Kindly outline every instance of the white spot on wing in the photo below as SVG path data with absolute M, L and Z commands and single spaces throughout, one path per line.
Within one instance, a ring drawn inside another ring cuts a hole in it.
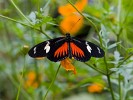
M 92 48 L 91 48 L 87 42 L 86 41 L 87 49 L 91 54 L 91 52 Z
M 36 47 L 32 50 L 34 50 L 34 54 L 36 54 Z
M 45 49 L 47 54 L 50 50 L 50 45 L 49 47 L 50 42 L 48 40 L 47 43 L 45 47 L 44 46 L 44 51 Z
M 97 47 L 99 53 L 101 54 L 101 52 L 99 48 Z

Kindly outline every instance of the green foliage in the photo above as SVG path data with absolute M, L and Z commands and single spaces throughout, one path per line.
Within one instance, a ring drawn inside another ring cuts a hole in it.
M 86 32 L 90 34 L 84 39 L 88 40 L 93 41 L 98 44 L 104 49 L 105 53 L 105 57 L 101 58 L 91 58 L 89 62 L 84 63 L 73 60 L 73 65 L 76 67 L 77 73 L 76 75 L 69 71 L 64 70 L 61 66 L 59 70 L 60 63 L 55 63 L 50 61 L 46 58 L 39 60 L 30 58 L 27 54 L 28 50 L 34 45 L 41 42 L 55 37 L 62 36 L 62 33 L 59 29 L 60 26 L 56 23 L 60 23 L 63 18 L 58 12 L 58 8 L 63 4 L 70 3 L 74 3 L 76 1 L 65 0 L 59 1 L 61 0 L 34 0 L 24 1 L 10 0 L 9 2 L 2 0 L 0 3 L 0 40 L 0 90 L 0 99 L 5 100 L 41 100 L 45 98 L 45 95 L 48 100 L 62 100 L 72 96 L 75 94 L 87 93 L 89 97 L 96 96 L 102 100 L 132 100 L 133 98 L 133 58 L 133 15 L 133 0 L 90 0 L 82 13 L 84 18 L 84 27 L 89 25 L 91 29 Z M 101 83 L 104 87 L 103 92 L 95 94 L 87 92 L 87 88 L 94 83 Z M 75 6 L 72 4 L 73 8 Z M 81 30 L 81 32 L 85 30 Z M 30 74 L 28 73 L 33 72 Z M 48 95 L 45 94 L 48 93 Z M 109 98 L 112 97 L 112 99 Z

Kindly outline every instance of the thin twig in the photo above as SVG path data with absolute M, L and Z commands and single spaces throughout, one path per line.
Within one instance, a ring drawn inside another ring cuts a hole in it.
M 11 18 L 3 15 L 0 15 L 1 18 L 7 19 L 16 23 L 18 23 L 24 26 L 26 26 L 34 29 L 42 33 L 50 39 L 53 39 L 43 31 L 39 29 L 34 27 L 34 25 L 29 25 L 24 23 Z
M 46 100 L 47 95 L 50 89 L 55 81 L 56 78 L 60 68 L 61 64 L 60 64 L 57 70 L 51 83 L 49 87 L 46 92 L 45 96 L 44 96 L 43 100 Z
M 112 98 L 112 100 L 115 100 L 113 91 L 111 82 L 109 72 L 108 66 L 106 60 L 106 56 L 104 56 L 104 60 L 107 73 L 108 74 L 106 74 L 109 86 Z
M 13 0 L 10 0 L 13 5 L 22 16 L 32 25 L 32 23 L 22 12 L 17 6 L 14 2 Z
M 22 73 L 19 86 L 16 98 L 16 100 L 19 100 L 20 91 L 22 86 L 22 80 L 24 75 L 25 63 L 26 59 L 24 55 L 24 66 L 22 70 Z
M 127 57 L 120 63 L 119 64 L 116 68 L 118 68 L 126 61 L 131 57 L 133 56 L 133 53 L 131 54 Z M 113 71 L 109 73 L 109 75 L 113 74 L 115 71 Z
M 94 67 L 91 65 L 87 63 L 84 63 L 93 69 L 104 75 L 106 75 L 106 73 L 103 73 L 105 72 L 100 69 L 96 67 Z
M 99 33 L 99 31 L 95 24 L 88 18 L 81 13 L 75 6 L 76 5 L 74 5 L 68 0 L 67 0 L 75 9 L 78 13 L 86 19 L 87 19 L 94 29 L 95 29 L 100 41 L 100 45 L 103 49 L 102 43 L 102 39 Z

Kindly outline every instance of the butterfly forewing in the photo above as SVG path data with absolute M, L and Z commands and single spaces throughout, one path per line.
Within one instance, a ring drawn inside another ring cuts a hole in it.
M 46 47 L 47 41 L 40 43 L 31 48 L 28 53 L 29 55 L 30 56 L 34 58 L 43 57 L 47 56 L 46 55 L 46 50 L 44 50 L 45 45 Z
M 36 45 L 30 49 L 28 53 L 29 55 L 30 56 L 34 58 L 43 57 L 47 56 L 50 51 L 51 51 L 51 48 L 54 44 L 55 46 L 56 41 L 58 41 L 64 38 L 62 37 L 58 38 L 57 38 L 45 41 Z

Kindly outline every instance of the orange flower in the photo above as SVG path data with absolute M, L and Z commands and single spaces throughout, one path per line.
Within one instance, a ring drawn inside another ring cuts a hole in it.
M 104 85 L 100 83 L 93 83 L 92 85 L 88 86 L 88 92 L 93 93 L 98 93 L 102 92 L 102 91 L 104 87 Z
M 63 16 L 64 16 L 64 19 L 61 21 L 60 26 L 61 30 L 64 30 L 68 32 L 71 31 L 70 34 L 75 34 L 76 33 L 82 28 L 83 24 L 83 18 L 80 14 L 79 16 L 78 12 L 75 10 L 76 9 L 71 6 L 73 5 L 67 4 L 63 6 L 61 6 L 58 8 L 58 12 Z M 76 2 L 74 6 L 81 12 L 82 12 L 87 3 L 87 0 L 78 0 L 80 1 Z M 64 33 L 67 33 L 63 31 L 61 31 Z
M 63 16 L 67 16 L 72 13 L 77 11 L 69 4 L 65 4 L 67 5 L 61 6 L 58 8 L 58 12 Z
M 60 25 L 61 26 L 60 29 L 62 30 L 62 29 L 68 32 L 70 31 L 70 34 L 76 34 L 82 28 L 83 25 L 83 17 L 81 15 L 75 15 L 75 14 L 72 14 L 71 16 L 68 16 L 66 17 L 61 21 Z M 64 32 L 64 35 L 66 32 L 63 31 L 62 32 Z M 80 20 L 79 19 L 80 19 Z M 79 21 L 78 20 L 79 20 Z M 78 22 L 77 21 L 78 21 Z
M 34 71 L 30 71 L 27 75 L 26 79 L 27 77 L 27 79 L 24 84 L 24 87 L 27 88 L 31 87 L 35 89 L 36 88 L 39 86 L 39 82 L 41 81 L 41 77 L 39 75 L 39 80 L 37 80 L 37 75 Z
M 63 6 L 61 6 L 58 8 L 58 12 L 63 16 L 67 16 L 75 12 L 78 12 L 75 10 L 76 9 L 71 6 L 73 5 L 67 4 Z M 80 11 L 82 12 L 87 3 L 87 0 L 78 0 L 80 1 L 76 2 L 74 6 Z
M 79 0 L 75 5 L 78 10 L 82 12 L 88 1 L 89 0 Z
M 67 59 L 61 61 L 61 63 L 62 67 L 63 67 L 68 71 L 73 71 L 74 74 L 76 74 L 76 69 L 75 68 L 71 63 L 70 59 L 69 58 L 65 58 Z
M 36 78 L 36 73 L 34 71 L 30 71 L 27 76 L 30 81 L 34 81 Z

